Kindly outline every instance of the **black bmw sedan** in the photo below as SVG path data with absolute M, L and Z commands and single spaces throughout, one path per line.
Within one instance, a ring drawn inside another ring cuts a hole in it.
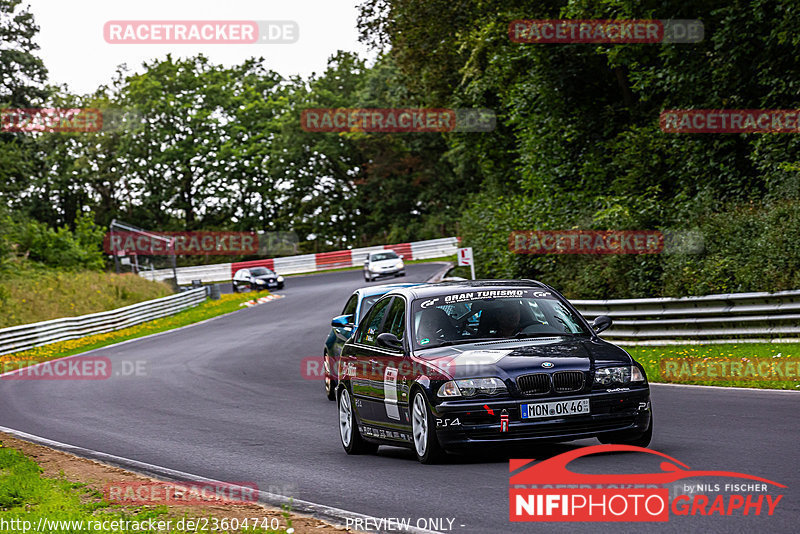
M 348 454 L 375 452 L 380 444 L 412 447 L 421 463 L 434 463 L 448 452 L 476 445 L 539 440 L 560 441 L 596 437 L 602 442 L 648 446 L 653 428 L 648 382 L 643 368 L 622 349 L 597 337 L 600 332 L 611 325 L 611 319 L 602 315 L 591 326 L 569 302 L 553 288 L 539 282 L 522 280 L 486 280 L 424 285 L 393 290 L 376 302 L 343 348 L 338 364 L 339 385 L 337 391 L 339 428 L 342 444 Z

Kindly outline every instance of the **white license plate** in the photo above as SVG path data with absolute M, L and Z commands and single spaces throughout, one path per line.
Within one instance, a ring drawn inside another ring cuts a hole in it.
M 572 400 L 551 402 L 547 402 L 532 404 L 521 404 L 521 411 L 522 419 L 529 419 L 575 415 L 584 415 L 590 413 L 590 408 L 589 399 Z

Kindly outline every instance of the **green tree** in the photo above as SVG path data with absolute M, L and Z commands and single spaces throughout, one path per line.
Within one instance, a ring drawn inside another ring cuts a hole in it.
M 28 107 L 41 101 L 48 93 L 45 84 L 47 72 L 42 61 L 35 53 L 39 48 L 34 39 L 39 29 L 28 8 L 20 7 L 22 0 L 0 0 L 0 108 L 15 108 Z M 34 141 L 30 136 L 24 133 L 13 133 L 0 131 L 0 201 L 13 205 L 25 189 L 30 177 L 38 166 Z

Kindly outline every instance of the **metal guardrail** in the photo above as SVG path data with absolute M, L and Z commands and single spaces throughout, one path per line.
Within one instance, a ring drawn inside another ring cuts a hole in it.
M 177 268 L 177 283 L 180 285 L 190 284 L 193 280 L 200 280 L 204 283 L 231 280 L 231 263 L 224 263 L 222 264 L 195 266 Z M 151 271 L 141 270 L 139 275 L 147 279 L 154 281 L 161 281 L 171 279 L 173 275 L 172 269 L 160 269 Z
M 0 355 L 11 353 L 55 342 L 68 340 L 118 330 L 162 317 L 172 315 L 190 307 L 195 306 L 206 299 L 207 288 L 199 288 L 154 300 L 148 301 L 109 311 L 75 317 L 70 317 L 0 329 Z
M 413 260 L 437 258 L 456 254 L 459 244 L 459 237 L 447 237 L 438 239 L 394 245 L 377 246 L 314 254 L 309 254 L 276 258 L 268 261 L 272 262 L 271 266 L 278 274 L 285 275 L 326 270 L 337 268 L 363 265 L 368 253 L 381 251 L 390 248 L 394 249 L 405 255 L 407 260 Z M 227 281 L 232 279 L 236 264 L 227 263 L 177 268 L 174 274 L 172 269 L 144 270 L 139 273 L 142 277 L 155 281 L 166 280 L 177 274 L 177 284 L 182 285 L 188 284 L 195 280 L 200 280 L 205 283 Z
M 711 295 L 694 297 L 602 300 L 571 300 L 572 304 L 591 322 L 597 316 L 606 315 L 615 320 L 612 327 L 601 334 L 603 338 L 621 345 L 660 345 L 772 342 L 800 342 L 800 289 L 771 293 L 763 292 Z M 173 314 L 205 301 L 207 288 L 198 288 L 174 295 L 105 312 L 76 317 L 64 318 L 0 329 L 0 355 L 11 353 L 51 343 L 117 330 Z M 439 254 L 442 249 L 430 248 L 429 254 Z
M 598 315 L 607 315 L 614 320 L 612 327 L 600 335 L 605 339 L 623 345 L 662 345 L 771 342 L 800 342 L 800 289 L 773 293 L 761 292 L 711 295 L 694 297 L 603 300 L 571 300 L 572 304 L 591 322 Z

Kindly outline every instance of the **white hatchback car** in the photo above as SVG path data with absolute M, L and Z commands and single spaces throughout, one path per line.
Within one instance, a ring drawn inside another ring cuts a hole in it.
M 405 266 L 403 261 L 403 257 L 390 250 L 375 252 L 369 253 L 366 259 L 363 270 L 365 281 L 370 282 L 382 276 L 405 276 Z

